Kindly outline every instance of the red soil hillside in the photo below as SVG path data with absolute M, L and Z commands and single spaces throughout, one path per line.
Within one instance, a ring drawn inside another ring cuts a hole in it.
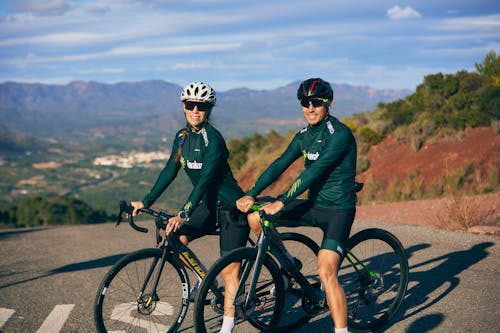
M 356 180 L 365 182 L 369 179 L 387 184 L 395 180 L 403 181 L 418 170 L 419 174 L 427 185 L 438 182 L 445 174 L 469 165 L 473 167 L 476 177 L 487 177 L 488 170 L 500 171 L 500 138 L 492 128 L 467 129 L 463 138 L 450 141 L 450 139 L 437 139 L 431 144 L 426 144 L 420 151 L 416 152 L 407 144 L 398 143 L 391 135 L 377 146 L 373 146 L 365 157 L 369 159 L 370 165 L 369 169 L 358 176 Z M 453 198 L 439 198 L 428 200 L 419 200 L 381 204 L 370 203 L 362 200 L 365 204 L 358 206 L 356 218 L 361 219 L 406 223 L 449 229 L 458 229 L 455 223 L 450 224 L 449 214 L 454 203 Z M 480 225 L 487 224 L 494 230 L 468 230 L 474 232 L 500 234 L 500 192 L 498 192 L 472 197 L 463 197 L 460 204 L 464 214 L 477 219 L 484 216 L 484 221 L 478 221 Z M 277 195 L 284 192 L 303 169 L 303 164 L 300 159 L 294 163 L 281 177 L 278 181 L 265 191 L 263 195 Z M 246 168 L 235 176 L 244 190 L 249 189 L 265 166 L 258 165 L 260 158 L 256 157 L 254 162 L 248 162 Z M 266 157 L 266 161 L 270 162 L 279 155 L 280 151 L 276 151 Z M 366 188 L 361 194 L 370 190 Z
M 370 168 L 357 177 L 359 181 L 365 181 L 369 178 L 386 184 L 395 179 L 403 180 L 418 171 L 425 181 L 426 185 L 437 182 L 446 172 L 450 172 L 469 165 L 473 166 L 475 170 L 481 170 L 480 177 L 485 177 L 489 169 L 500 170 L 500 138 L 491 127 L 485 128 L 466 129 L 464 138 L 460 140 L 438 139 L 435 143 L 427 144 L 416 153 L 409 145 L 398 143 L 392 136 L 388 136 L 383 142 L 371 148 L 366 157 L 370 162 Z

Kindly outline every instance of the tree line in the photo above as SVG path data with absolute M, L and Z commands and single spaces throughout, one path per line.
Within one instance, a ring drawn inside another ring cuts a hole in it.
M 462 70 L 454 74 L 448 74 L 438 73 L 425 76 L 423 83 L 417 86 L 416 92 L 406 98 L 389 103 L 379 103 L 374 111 L 352 116 L 345 120 L 346 124 L 352 129 L 361 144 L 361 153 L 366 152 L 370 146 L 379 143 L 389 134 L 394 133 L 399 140 L 410 144 L 417 151 L 422 147 L 426 139 L 443 129 L 448 129 L 456 131 L 469 127 L 492 126 L 498 131 L 500 116 L 500 56 L 491 50 L 485 57 L 484 62 L 475 64 L 476 72 L 469 72 Z
M 15 203 L 8 204 L 0 210 L 0 228 L 13 228 L 34 227 L 54 225 L 81 224 L 98 223 L 108 221 L 114 217 L 109 215 L 103 210 L 96 210 L 81 200 L 67 196 L 55 196 L 47 197 L 33 196 L 24 198 Z

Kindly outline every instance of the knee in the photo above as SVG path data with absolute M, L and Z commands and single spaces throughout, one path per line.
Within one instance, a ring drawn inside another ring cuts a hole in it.
M 260 225 L 260 217 L 258 213 L 259 212 L 253 212 L 247 216 L 249 226 L 253 233 L 254 233 L 257 235 L 259 235 L 261 226 Z
M 322 282 L 327 281 L 331 283 L 338 281 L 338 256 L 335 254 L 329 252 L 331 251 L 325 252 L 321 251 L 318 255 L 318 274 Z
M 331 264 L 319 263 L 318 266 L 318 274 L 321 280 L 324 281 L 328 281 L 332 279 L 332 278 L 336 278 L 336 273 L 334 268 Z
M 226 281 L 228 279 L 226 278 L 233 276 L 237 276 L 239 271 L 239 264 L 237 263 L 233 263 L 229 265 L 223 268 L 223 269 L 221 272 L 221 274 Z
M 187 245 L 188 245 L 189 241 L 187 237 L 188 236 L 182 235 L 179 236 L 179 240 L 180 240 L 182 244 Z

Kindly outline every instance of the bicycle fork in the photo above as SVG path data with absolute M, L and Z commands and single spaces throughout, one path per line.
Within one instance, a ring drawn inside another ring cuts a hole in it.
M 144 281 L 137 299 L 139 311 L 144 314 L 150 314 L 154 310 L 155 306 L 154 306 L 159 300 L 156 290 L 164 267 L 167 260 L 167 256 L 171 254 L 167 247 L 164 247 L 161 259 L 155 257 L 152 262 Z M 150 293 L 146 295 L 145 291 L 155 270 L 160 260 L 160 264 L 154 278 Z

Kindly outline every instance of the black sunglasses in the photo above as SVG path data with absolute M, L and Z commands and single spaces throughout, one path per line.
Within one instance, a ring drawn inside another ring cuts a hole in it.
M 198 111 L 203 112 L 210 111 L 212 107 L 212 105 L 208 103 L 192 101 L 185 101 L 184 103 L 185 109 L 192 111 L 196 105 Z
M 314 108 L 316 108 L 327 105 L 327 99 L 304 99 L 300 101 L 301 106 L 305 108 L 309 108 L 311 104 Z

